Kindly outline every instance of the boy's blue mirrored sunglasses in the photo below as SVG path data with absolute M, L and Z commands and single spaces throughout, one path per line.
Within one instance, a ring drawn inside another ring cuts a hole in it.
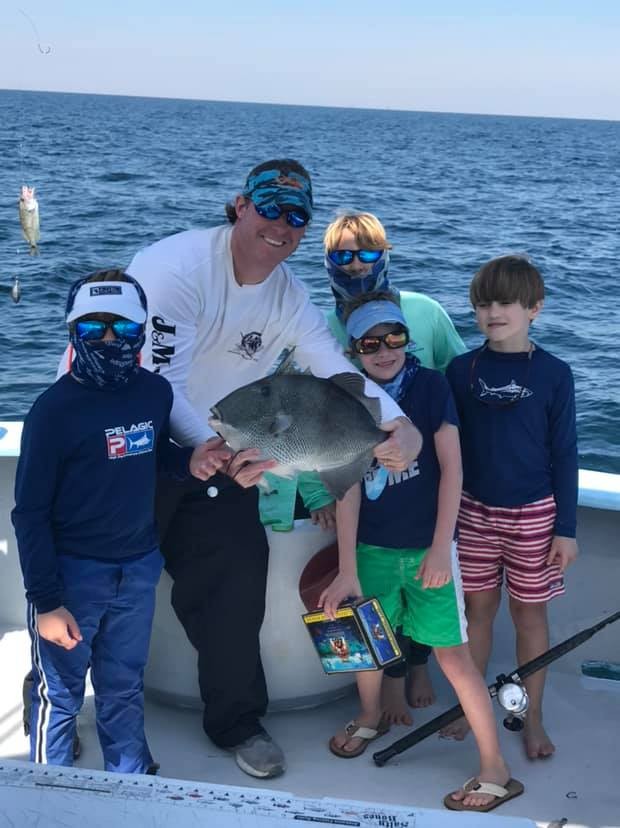
M 112 331 L 117 339 L 137 339 L 143 334 L 144 328 L 143 324 L 133 321 L 125 319 L 118 319 L 111 322 L 106 322 L 98 320 L 85 320 L 77 321 L 76 326 L 76 331 L 78 338 L 82 341 L 89 341 L 102 340 L 104 337 L 109 327 Z
M 299 209 L 284 209 L 276 204 L 265 206 L 258 206 L 254 204 L 256 211 L 260 216 L 269 220 L 278 220 L 284 213 L 287 223 L 294 228 L 301 228 L 306 226 L 309 222 L 309 218 L 303 210 Z
M 354 258 L 357 257 L 359 261 L 365 264 L 373 264 L 377 262 L 383 254 L 384 250 L 334 250 L 327 254 L 330 261 L 338 266 L 345 266 L 351 264 Z

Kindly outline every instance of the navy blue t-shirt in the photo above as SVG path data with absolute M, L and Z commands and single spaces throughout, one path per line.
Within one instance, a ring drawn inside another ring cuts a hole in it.
M 578 484 L 578 466 L 575 405 L 573 378 L 569 365 L 536 345 L 529 358 L 527 352 L 505 353 L 480 348 L 457 357 L 449 365 L 446 375 L 453 391 L 461 424 L 461 437 L 465 491 L 485 505 L 512 507 L 531 503 L 553 494 L 557 508 L 555 534 L 567 537 L 575 537 Z M 511 405 L 504 404 L 516 398 L 517 402 Z
M 440 470 L 433 437 L 445 422 L 458 427 L 458 417 L 450 388 L 445 378 L 440 372 L 419 366 L 403 396 L 397 400 L 403 411 L 421 432 L 423 440 L 422 450 L 417 459 L 404 472 L 389 472 L 387 484 L 379 497 L 375 501 L 368 498 L 363 480 L 358 535 L 358 542 L 396 549 L 412 548 L 425 549 L 431 546 L 436 526 Z M 372 477 L 374 472 L 371 468 L 367 476 Z
M 179 478 L 187 477 L 191 449 L 182 449 L 169 441 L 169 418 L 173 397 L 171 386 L 165 378 L 142 369 L 126 386 L 110 391 L 79 383 L 69 374 L 64 375 L 37 399 L 25 420 L 15 484 L 16 505 L 12 513 L 27 596 L 40 613 L 50 611 L 62 605 L 62 585 L 58 577 L 56 556 L 66 554 L 109 560 L 120 560 L 145 554 L 158 545 L 154 516 L 155 481 L 158 466 Z

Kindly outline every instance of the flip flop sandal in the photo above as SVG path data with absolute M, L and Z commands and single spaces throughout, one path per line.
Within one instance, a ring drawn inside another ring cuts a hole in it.
M 341 758 L 354 758 L 362 754 L 368 746 L 369 742 L 383 735 L 388 732 L 390 728 L 389 724 L 381 721 L 376 729 L 358 725 L 353 719 L 345 726 L 344 731 L 348 739 L 359 738 L 363 740 L 358 747 L 352 750 L 347 750 L 342 746 L 337 745 L 333 736 L 329 741 L 329 748 L 332 753 Z
M 463 804 L 463 800 L 454 800 L 450 793 L 445 797 L 443 801 L 445 807 L 451 810 L 458 811 L 463 811 L 486 812 L 492 810 L 508 800 L 513 798 L 522 794 L 524 790 L 523 784 L 519 781 L 515 779 L 511 779 L 503 786 L 488 782 L 480 782 L 475 776 L 465 782 L 461 789 L 467 794 L 474 792 L 495 797 L 492 801 L 485 805 L 473 806 L 467 806 Z

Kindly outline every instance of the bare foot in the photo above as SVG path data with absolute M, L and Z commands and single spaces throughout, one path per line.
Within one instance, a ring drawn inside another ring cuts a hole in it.
M 381 699 L 383 711 L 383 721 L 388 723 L 397 725 L 401 724 L 409 726 L 413 724 L 413 720 L 406 702 L 404 692 L 405 686 L 405 682 L 404 678 L 391 678 L 388 676 L 384 676 L 382 684 L 382 688 Z
M 439 734 L 440 738 L 449 739 L 462 742 L 470 731 L 470 727 L 465 717 L 461 717 L 445 727 L 440 729 Z M 494 781 L 489 779 L 484 781 Z
M 524 722 L 523 739 L 526 752 L 529 759 L 548 758 L 555 752 L 555 747 L 548 736 L 540 720 L 527 717 Z
M 473 782 L 468 788 L 472 788 L 478 781 L 493 783 L 498 785 L 505 786 L 511 778 L 510 771 L 506 764 L 501 760 L 496 766 L 488 768 L 480 772 Z M 463 801 L 464 806 L 470 808 L 475 807 L 484 806 L 492 802 L 496 797 L 490 794 L 478 793 L 474 790 L 466 790 L 461 788 L 449 794 L 454 801 Z
M 414 665 L 409 668 L 406 687 L 406 698 L 410 707 L 415 708 L 422 708 L 432 705 L 435 701 L 435 696 L 426 663 L 421 665 Z

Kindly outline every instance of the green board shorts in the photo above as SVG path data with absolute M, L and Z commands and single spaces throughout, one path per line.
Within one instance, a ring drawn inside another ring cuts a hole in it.
M 449 647 L 461 645 L 467 641 L 467 626 L 463 591 L 455 542 L 452 546 L 452 581 L 441 588 L 423 588 L 420 581 L 414 579 L 427 549 L 393 549 L 358 543 L 357 548 L 358 575 L 364 596 L 378 598 L 393 628 L 401 627 L 404 634 L 417 642 L 433 647 Z

